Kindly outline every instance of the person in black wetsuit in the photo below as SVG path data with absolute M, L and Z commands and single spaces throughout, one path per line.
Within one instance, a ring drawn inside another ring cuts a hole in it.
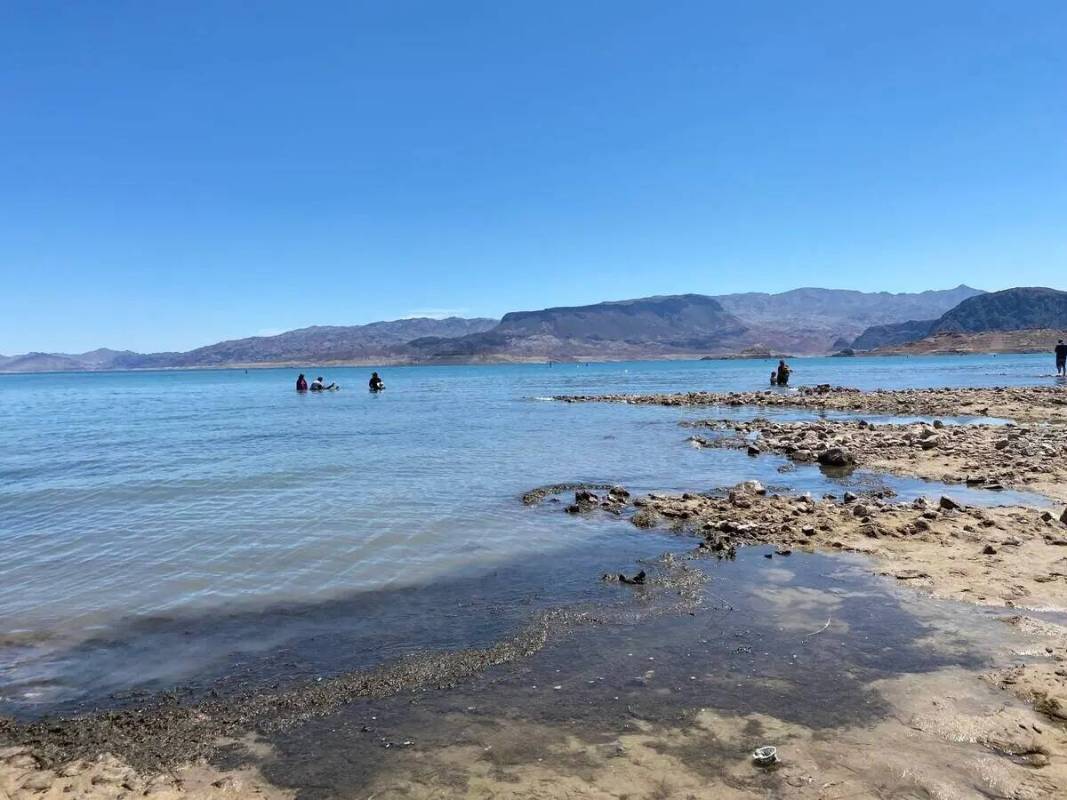
M 790 377 L 791 369 L 784 360 L 780 360 L 777 370 L 777 385 L 782 386 L 787 386 Z
M 296 384 L 296 392 L 304 392 L 308 391 L 308 385 L 306 380 L 304 374 L 300 374 L 297 379 Z
M 1055 352 L 1057 375 L 1067 375 L 1067 346 L 1061 338 L 1055 348 Z
M 375 392 L 381 391 L 384 387 L 384 383 L 377 372 L 373 372 L 369 382 L 369 387 L 370 391 Z

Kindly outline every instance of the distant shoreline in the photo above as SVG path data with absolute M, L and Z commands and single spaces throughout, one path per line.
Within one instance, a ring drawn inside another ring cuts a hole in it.
M 511 358 L 444 361 L 363 360 L 355 361 L 260 362 L 243 364 L 162 367 L 11 371 L 0 369 L 0 376 L 25 376 L 48 375 L 198 372 L 252 370 L 306 370 L 338 368 L 411 367 L 452 367 L 554 365 L 561 366 L 622 363 L 673 362 L 750 361 L 754 363 L 783 359 L 796 361 L 839 357 L 832 353 L 821 354 L 756 356 L 739 354 L 716 355 L 712 356 L 691 354 L 648 357 L 608 357 L 555 359 L 533 358 Z M 851 358 L 922 357 L 1021 355 L 1051 355 L 1051 348 L 995 351 L 938 350 L 922 351 L 899 348 L 856 352 Z

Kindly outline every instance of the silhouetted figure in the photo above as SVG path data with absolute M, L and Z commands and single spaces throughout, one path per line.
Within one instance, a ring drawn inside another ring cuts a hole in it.
M 369 382 L 369 387 L 370 391 L 375 392 L 381 391 L 384 387 L 384 383 L 377 372 L 373 372 Z
M 308 391 L 308 384 L 305 378 L 304 374 L 300 374 L 297 379 L 296 384 L 296 392 L 304 392 Z
M 332 382 L 328 385 L 325 385 L 321 375 L 314 380 L 309 387 L 311 391 L 321 391 L 330 390 L 336 388 L 336 384 Z
M 777 377 L 777 385 L 782 386 L 787 386 L 788 384 L 791 369 L 784 360 L 780 360 L 778 365 L 776 377 Z
M 1067 375 L 1067 346 L 1061 338 L 1055 348 L 1055 353 L 1057 373 L 1059 375 Z

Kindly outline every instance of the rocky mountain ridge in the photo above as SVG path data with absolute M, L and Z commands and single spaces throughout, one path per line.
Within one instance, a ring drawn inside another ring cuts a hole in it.
M 890 350 L 936 338 L 938 343 L 927 348 L 917 346 L 910 348 L 916 352 L 941 349 L 953 335 L 968 334 L 972 335 L 1028 331 L 1061 331 L 1067 329 L 1067 292 L 1045 287 L 1018 287 L 968 298 L 936 319 L 912 320 L 869 328 L 853 341 L 852 349 L 865 351 Z M 956 337 L 959 346 L 966 347 L 965 338 Z M 1001 337 L 997 340 L 1007 343 L 1010 337 Z
M 103 349 L 81 354 L 32 353 L 0 358 L 0 372 L 131 369 L 195 368 L 280 365 L 461 363 L 583 359 L 627 359 L 718 356 L 757 352 L 823 354 L 837 349 L 870 326 L 900 323 L 916 314 L 942 314 L 963 301 L 983 293 L 961 285 L 951 290 L 898 293 L 802 288 L 776 294 L 748 293 L 713 296 L 696 294 L 651 297 L 508 313 L 501 320 L 452 318 L 441 320 L 419 318 L 352 326 L 314 326 L 278 334 L 226 341 L 184 352 L 147 354 Z

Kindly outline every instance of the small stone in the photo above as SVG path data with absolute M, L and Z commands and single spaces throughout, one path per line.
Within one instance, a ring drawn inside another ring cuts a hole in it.
M 849 503 L 853 502 L 858 499 L 858 496 L 854 493 L 850 491 L 846 491 L 843 496 L 844 503 Z
M 28 777 L 22 784 L 22 789 L 28 789 L 35 792 L 42 792 L 46 791 L 52 786 L 55 776 L 50 772 L 37 772 Z
M 987 544 L 983 549 L 983 554 L 988 555 L 994 555 L 998 553 L 996 549 L 992 544 Z
M 953 510 L 962 508 L 960 504 L 948 496 L 941 496 L 939 503 L 940 508 L 946 510 Z

